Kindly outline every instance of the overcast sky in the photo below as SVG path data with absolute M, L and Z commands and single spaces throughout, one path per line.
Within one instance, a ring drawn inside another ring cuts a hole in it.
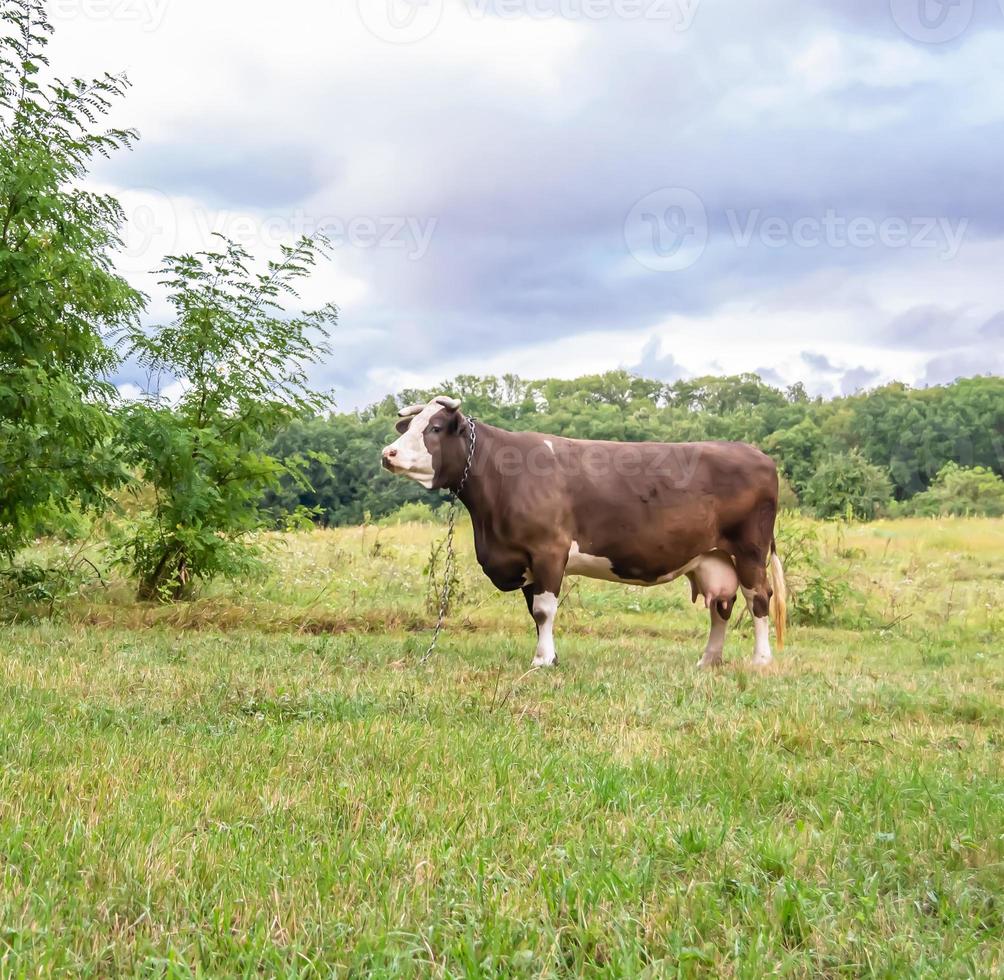
M 342 311 L 331 359 L 315 376 L 348 409 L 407 385 L 430 384 L 461 372 L 564 376 L 621 367 L 659 378 L 754 370 L 773 383 L 804 382 L 817 393 L 849 392 L 894 378 L 922 385 L 1004 370 L 1004 0 L 382 0 L 52 0 L 57 32 L 50 54 L 60 75 L 126 71 L 134 86 L 114 120 L 140 129 L 139 147 L 100 167 L 94 177 L 122 199 L 130 219 L 122 270 L 152 296 L 150 319 L 168 315 L 151 271 L 164 254 L 207 247 L 212 231 L 228 233 L 264 258 L 301 233 L 325 230 L 334 243 L 332 258 L 305 288 L 305 306 L 334 300 Z

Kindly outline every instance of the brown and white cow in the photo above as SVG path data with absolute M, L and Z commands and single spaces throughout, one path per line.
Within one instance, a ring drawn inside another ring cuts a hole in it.
M 635 585 L 654 586 L 687 575 L 694 600 L 701 595 L 711 615 L 710 635 L 699 667 L 720 664 L 727 624 L 740 588 L 752 614 L 755 634 L 753 664 L 770 664 L 769 613 L 773 611 L 778 645 L 783 646 L 786 588 L 773 537 L 779 483 L 774 461 L 750 445 L 732 442 L 661 444 L 580 440 L 529 432 L 510 432 L 463 416 L 459 400 L 442 395 L 427 403 L 402 409 L 397 427 L 400 437 L 382 451 L 383 467 L 414 479 L 428 489 L 447 489 L 456 493 L 471 515 L 477 559 L 486 575 L 502 592 L 521 589 L 538 630 L 535 667 L 556 664 L 553 629 L 563 577 L 577 575 Z

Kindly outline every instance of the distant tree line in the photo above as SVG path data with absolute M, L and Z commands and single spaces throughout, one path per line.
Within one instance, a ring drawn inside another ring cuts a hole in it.
M 634 441 L 742 440 L 755 444 L 775 458 L 785 479 L 783 502 L 821 516 L 874 517 L 883 512 L 908 513 L 914 500 L 920 512 L 1004 512 L 1004 377 L 979 377 L 919 390 L 898 383 L 843 398 L 809 397 L 801 383 L 782 390 L 751 374 L 663 383 L 618 371 L 567 380 L 460 376 L 428 390 L 409 389 L 361 411 L 297 420 L 277 435 L 270 450 L 279 460 L 296 460 L 306 466 L 307 479 L 299 483 L 285 478 L 266 500 L 277 521 L 305 508 L 324 525 L 354 524 L 386 517 L 410 502 L 444 503 L 444 495 L 431 495 L 410 481 L 395 479 L 380 470 L 380 449 L 391 440 L 397 408 L 447 392 L 463 399 L 465 412 L 509 430 L 532 430 L 572 437 Z

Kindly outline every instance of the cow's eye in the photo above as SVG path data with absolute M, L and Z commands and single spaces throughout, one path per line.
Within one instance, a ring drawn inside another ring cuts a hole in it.
M 430 427 L 432 432 L 434 433 L 438 433 L 442 431 L 442 426 L 438 425 L 434 425 Z

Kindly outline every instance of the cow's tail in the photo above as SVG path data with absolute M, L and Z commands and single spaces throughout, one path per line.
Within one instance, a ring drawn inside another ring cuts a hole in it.
M 776 543 L 772 537 L 771 546 L 771 556 L 769 568 L 769 575 L 772 592 L 769 610 L 774 621 L 777 645 L 778 649 L 783 649 L 784 645 L 787 615 L 787 591 L 782 564 L 777 553 Z

